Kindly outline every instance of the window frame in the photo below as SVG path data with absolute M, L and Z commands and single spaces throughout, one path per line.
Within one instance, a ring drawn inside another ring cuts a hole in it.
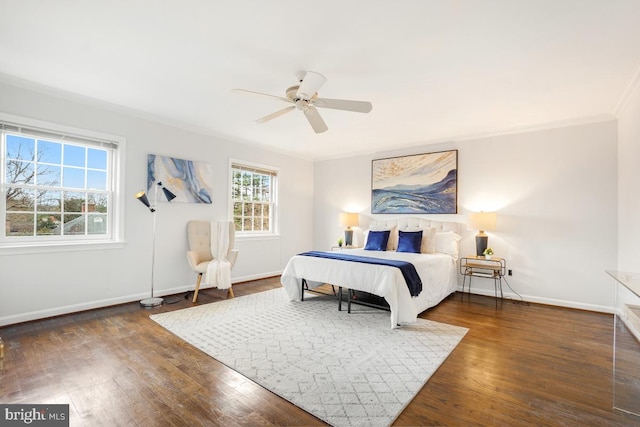
M 0 222 L 3 228 L 0 232 L 0 254 L 15 254 L 116 248 L 124 246 L 124 228 L 123 224 L 124 214 L 124 168 L 126 138 L 84 129 L 12 115 L 0 112 L 0 133 L 21 134 L 26 137 L 46 140 L 71 145 L 78 145 L 88 148 L 108 148 L 107 170 L 109 206 L 107 217 L 109 231 L 107 235 L 88 235 L 34 236 L 6 236 L 7 190 L 12 184 L 6 182 L 6 154 L 4 138 L 0 138 Z M 92 191 L 85 188 L 80 192 Z M 91 169 L 85 164 L 85 169 Z
M 260 173 L 267 172 L 271 177 L 269 194 L 271 199 L 269 203 L 270 207 L 270 222 L 271 230 L 267 231 L 261 230 L 240 231 L 236 230 L 236 237 L 241 238 L 274 237 L 279 236 L 279 220 L 278 204 L 279 168 L 267 165 L 230 158 L 229 160 L 228 175 L 229 181 L 228 190 L 229 188 L 228 204 L 229 218 L 235 225 L 234 209 L 234 205 L 236 201 L 233 196 L 234 192 L 234 183 L 233 174 L 234 168 L 237 168 Z

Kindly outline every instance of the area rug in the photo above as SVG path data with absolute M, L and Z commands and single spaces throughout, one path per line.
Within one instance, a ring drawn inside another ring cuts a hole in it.
M 321 296 L 310 296 L 303 302 L 289 301 L 283 287 L 259 293 L 181 310 L 150 316 L 153 320 L 184 340 L 231 368 L 322 420 L 334 426 L 385 426 L 391 424 L 453 350 L 467 332 L 465 328 L 419 319 L 417 323 L 395 329 L 389 328 L 389 312 L 361 307 L 355 312 L 338 311 L 337 300 Z

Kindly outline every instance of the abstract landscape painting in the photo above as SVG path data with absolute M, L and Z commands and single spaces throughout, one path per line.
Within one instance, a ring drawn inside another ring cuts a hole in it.
M 457 150 L 446 151 L 374 160 L 372 162 L 372 214 L 457 214 Z
M 170 157 L 151 154 L 148 157 L 148 172 L 147 193 L 151 195 L 157 182 L 162 182 L 163 185 L 177 196 L 172 202 L 195 203 L 212 203 L 212 172 L 210 163 L 198 161 L 186 160 Z M 163 200 L 160 196 L 158 200 Z

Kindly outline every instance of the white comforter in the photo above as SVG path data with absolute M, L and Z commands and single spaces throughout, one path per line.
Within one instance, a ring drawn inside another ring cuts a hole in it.
M 346 288 L 368 292 L 385 298 L 391 309 L 391 327 L 395 328 L 399 324 L 416 322 L 418 313 L 436 305 L 457 288 L 457 276 L 456 261 L 452 256 L 444 254 L 421 254 L 386 251 L 366 251 L 362 249 L 354 249 L 346 252 L 350 255 L 409 261 L 414 265 L 422 281 L 422 292 L 416 297 L 411 297 L 406 283 L 400 269 L 395 267 L 296 255 L 290 259 L 281 277 L 281 282 L 291 300 L 301 300 L 301 279 L 306 279 L 311 288 L 327 283 Z

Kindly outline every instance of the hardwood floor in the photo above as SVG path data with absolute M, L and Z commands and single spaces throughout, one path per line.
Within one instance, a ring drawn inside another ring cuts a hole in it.
M 189 426 L 324 425 L 321 421 L 245 378 L 174 336 L 149 319 L 150 314 L 190 307 L 192 303 L 181 295 L 166 298 L 171 303 L 154 309 L 144 309 L 133 303 L 0 328 L 5 345 L 4 365 L 0 377 L 0 403 L 70 403 L 71 426 Z M 420 317 L 470 328 L 468 334 L 399 417 L 393 425 L 500 426 L 629 426 L 640 425 L 640 419 L 612 409 L 612 316 L 608 315 L 541 305 L 525 305 L 481 296 L 456 293 Z M 234 285 L 236 297 L 280 286 L 278 277 Z M 205 290 L 199 294 L 199 305 L 225 299 L 225 291 Z

